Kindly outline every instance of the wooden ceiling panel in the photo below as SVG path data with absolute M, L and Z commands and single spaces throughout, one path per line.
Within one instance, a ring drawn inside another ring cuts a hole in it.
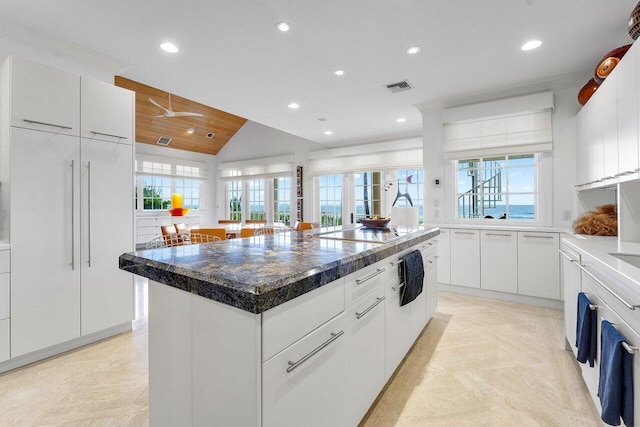
M 116 76 L 114 85 L 135 91 L 136 95 L 136 142 L 151 144 L 155 145 L 160 137 L 168 137 L 173 138 L 167 148 L 172 148 L 208 154 L 216 155 L 245 123 L 247 119 L 213 108 L 120 76 Z M 150 102 L 149 97 L 167 109 L 171 104 L 171 110 L 175 112 L 190 112 L 202 114 L 204 117 L 163 117 L 164 111 Z M 187 128 L 194 128 L 195 132 L 191 134 L 187 133 Z M 209 133 L 215 134 L 212 138 L 205 137 Z

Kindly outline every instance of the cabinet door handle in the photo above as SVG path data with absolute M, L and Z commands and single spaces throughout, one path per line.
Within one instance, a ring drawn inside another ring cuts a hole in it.
M 428 264 L 432 264 L 437 261 L 438 258 L 439 260 L 439 256 L 435 256 L 434 258 L 433 256 L 433 259 L 428 261 Z
M 485 233 L 486 236 L 499 236 L 508 237 L 512 237 L 512 234 L 504 233 Z
M 111 134 L 94 131 L 90 131 L 91 134 L 96 135 L 106 136 L 121 139 L 129 139 L 125 136 L 122 136 Z
M 395 287 L 392 287 L 392 291 L 395 292 L 402 288 L 402 287 L 406 285 L 405 284 L 404 282 Z
M 337 333 L 331 333 L 331 337 L 326 341 L 306 355 L 297 361 L 296 362 L 288 361 L 289 366 L 286 370 L 287 373 L 290 373 L 309 359 L 326 347 L 345 333 L 341 331 Z
M 88 172 L 87 185 L 88 191 L 87 195 L 88 211 L 87 221 L 88 231 L 88 267 L 91 267 L 92 263 L 91 250 L 92 243 L 91 236 L 91 192 L 92 194 L 91 187 L 91 163 L 89 160 L 87 168 Z
M 53 127 L 61 129 L 66 129 L 71 131 L 72 127 L 44 122 L 37 121 L 28 119 L 23 119 L 23 121 L 32 124 L 36 124 Z
M 559 250 L 559 252 L 560 254 L 571 262 L 573 263 L 578 262 L 578 260 L 573 258 L 570 256 L 569 256 L 567 252 L 562 250 Z
M 629 303 L 620 296 L 610 288 L 606 285 L 592 273 L 587 270 L 585 265 L 577 263 L 577 267 L 594 280 L 623 304 L 630 310 L 634 310 L 640 306 L 640 305 L 633 305 Z
M 75 216 L 74 212 L 75 202 L 75 170 L 74 159 L 71 162 L 71 179 L 72 183 L 71 188 L 71 225 L 72 223 L 71 231 L 71 235 L 72 239 L 71 243 L 72 255 L 71 262 L 72 270 L 75 270 Z
M 458 234 L 473 235 L 476 233 L 472 232 L 465 232 L 455 231 L 454 234 Z
M 385 268 L 377 268 L 376 271 L 363 278 L 356 279 L 356 282 L 358 285 L 363 283 L 376 276 L 380 274 L 386 270 Z
M 369 312 L 379 304 L 387 298 L 383 296 L 381 297 L 376 297 L 376 302 L 375 302 L 361 313 L 356 312 L 356 318 L 359 319 L 366 315 Z
M 393 262 L 391 262 L 391 266 L 396 266 L 404 261 L 402 260 L 404 259 L 399 259 Z
M 530 235 L 523 235 L 523 237 L 528 238 L 548 239 L 552 239 L 555 237 L 553 236 L 548 236 Z

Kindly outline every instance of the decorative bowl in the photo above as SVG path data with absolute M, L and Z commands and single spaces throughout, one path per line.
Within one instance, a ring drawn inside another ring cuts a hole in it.
M 578 100 L 581 105 L 585 105 L 586 103 L 597 89 L 598 89 L 599 85 L 593 78 L 583 86 L 578 95 Z
M 168 210 L 168 212 L 173 216 L 183 216 L 187 214 L 190 210 L 189 208 L 173 208 Z
M 598 64 L 595 70 L 594 75 L 594 79 L 598 84 L 602 84 L 605 79 L 614 69 L 631 46 L 631 43 L 617 48 L 607 53 L 601 60 Z
M 368 218 L 360 218 L 360 223 L 364 226 L 368 228 L 387 228 L 387 226 L 391 219 L 389 218 L 374 219 Z

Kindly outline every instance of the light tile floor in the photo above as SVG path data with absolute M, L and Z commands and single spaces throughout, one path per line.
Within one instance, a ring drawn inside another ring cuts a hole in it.
M 438 312 L 361 423 L 363 427 L 400 426 L 600 426 L 595 408 L 591 402 L 571 353 L 564 350 L 561 311 L 520 305 L 440 292 Z M 138 282 L 140 319 L 134 322 L 134 331 L 0 375 L 0 426 L 148 426 L 147 330 L 144 286 Z

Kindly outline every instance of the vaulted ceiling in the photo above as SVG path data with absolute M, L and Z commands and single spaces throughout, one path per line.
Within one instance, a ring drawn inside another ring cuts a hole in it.
M 369 0 L 253 0 L 176 2 L 169 0 L 141 1 L 3 0 L 0 4 L 0 52 L 8 52 L 19 42 L 38 52 L 47 51 L 54 57 L 69 58 L 88 67 L 100 66 L 116 74 L 330 147 L 422 134 L 422 116 L 416 106 L 457 105 L 470 98 L 490 98 L 510 90 L 570 76 L 574 85 L 593 71 L 603 54 L 630 42 L 626 29 L 629 16 L 637 0 L 448 0 L 444 1 L 410 0 L 375 1 Z M 414 89 L 391 94 L 384 85 L 408 79 Z M 541 39 L 542 47 L 526 53 L 519 46 L 531 39 Z M 173 55 L 162 51 L 158 45 L 170 40 L 181 49 Z M 286 33 L 276 30 L 276 23 L 287 20 L 292 28 Z M 406 55 L 409 46 L 422 47 L 417 55 Z M 295 101 L 300 107 L 294 110 L 286 107 Z M 337 68 L 345 70 L 342 76 L 332 74 Z
M 136 142 L 156 145 L 160 138 L 172 138 L 167 147 L 213 155 L 218 153 L 221 149 L 245 123 L 247 119 L 225 112 L 120 76 L 115 76 L 116 85 L 136 92 Z M 174 112 L 185 112 L 199 114 L 203 117 L 191 116 L 181 116 L 169 117 L 161 107 L 166 108 Z M 162 107 L 153 104 L 151 100 L 154 101 Z

